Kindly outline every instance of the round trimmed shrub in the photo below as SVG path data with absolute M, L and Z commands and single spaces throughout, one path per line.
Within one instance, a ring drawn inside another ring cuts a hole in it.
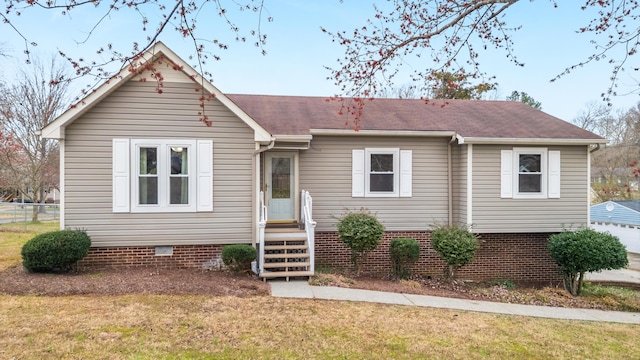
M 71 270 L 77 262 L 87 255 L 91 244 L 91 240 L 84 230 L 61 230 L 44 233 L 36 236 L 25 243 L 22 248 L 21 253 L 24 267 L 31 272 L 67 272 Z
M 573 295 L 579 295 L 582 288 L 585 272 L 619 269 L 628 265 L 627 250 L 618 238 L 608 233 L 600 232 L 587 228 L 576 231 L 565 231 L 551 236 L 548 243 L 548 250 L 552 258 L 558 265 L 562 274 L 565 289 Z
M 394 275 L 398 278 L 405 279 L 409 277 L 410 273 L 408 266 L 409 264 L 418 260 L 420 251 L 418 242 L 412 238 L 394 238 L 391 242 L 389 250 L 393 266 Z
M 431 234 L 431 243 L 433 248 L 446 263 L 448 267 L 445 277 L 449 280 L 453 280 L 459 268 L 472 262 L 479 247 L 479 243 L 476 236 L 470 232 L 467 228 L 457 225 L 436 226 Z
M 338 219 L 337 228 L 340 241 L 344 243 L 351 251 L 351 259 L 355 267 L 356 276 L 360 274 L 361 266 L 365 259 L 368 252 L 374 250 L 378 245 L 384 234 L 384 227 L 375 216 L 365 209 L 355 212 L 348 212 L 342 217 Z
M 222 252 L 222 257 L 223 263 L 229 267 L 233 271 L 237 272 L 250 271 L 251 269 L 251 262 L 255 260 L 257 256 L 257 250 L 250 245 L 244 244 L 235 244 L 233 245 L 228 245 L 223 247 Z

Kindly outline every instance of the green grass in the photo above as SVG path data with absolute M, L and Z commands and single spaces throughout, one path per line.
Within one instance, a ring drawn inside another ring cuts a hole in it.
M 616 286 L 607 286 L 592 284 L 585 282 L 583 286 L 581 295 L 580 296 L 589 298 L 598 299 L 604 303 L 615 304 L 623 311 L 640 312 L 640 291 Z
M 25 223 L 20 223 L 0 224 L 0 272 L 21 262 L 21 257 L 20 252 L 24 243 L 38 234 L 59 229 L 59 221 L 44 221 L 36 223 L 27 223 L 25 228 Z

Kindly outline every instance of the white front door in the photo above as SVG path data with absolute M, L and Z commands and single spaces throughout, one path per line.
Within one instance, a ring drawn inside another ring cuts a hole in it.
M 295 199 L 296 195 L 295 182 L 295 153 L 266 153 L 265 160 L 266 169 L 264 182 L 266 189 L 267 197 L 268 221 L 295 221 Z

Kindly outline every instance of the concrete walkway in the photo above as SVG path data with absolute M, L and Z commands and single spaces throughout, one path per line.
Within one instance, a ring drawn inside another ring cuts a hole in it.
M 439 308 L 523 316 L 559 319 L 597 321 L 621 323 L 640 324 L 640 313 L 610 311 L 526 305 L 481 301 L 395 293 L 334 287 L 310 286 L 307 281 L 270 281 L 271 295 L 275 297 L 294 298 L 371 302 L 376 303 Z

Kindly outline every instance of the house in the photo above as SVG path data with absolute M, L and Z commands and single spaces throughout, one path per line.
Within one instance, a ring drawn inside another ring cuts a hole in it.
M 92 238 L 92 248 L 81 266 L 216 266 L 223 244 L 254 244 L 260 251 L 256 270 L 265 277 L 312 275 L 315 266 L 345 267 L 350 265 L 349 251 L 339 242 L 334 224 L 345 209 L 369 209 L 386 227 L 385 239 L 364 265 L 365 272 L 389 273 L 388 243 L 395 237 L 413 237 L 421 243 L 421 259 L 413 266 L 416 273 L 440 275 L 444 265 L 429 245 L 430 228 L 435 224 L 464 223 L 481 237 L 481 246 L 474 263 L 462 269 L 460 275 L 473 279 L 509 279 L 513 281 L 558 281 L 557 269 L 546 250 L 548 236 L 568 227 L 586 226 L 589 221 L 589 153 L 606 140 L 519 102 L 462 100 L 442 102 L 407 99 L 377 99 L 366 103 L 359 131 L 355 131 L 345 115 L 338 114 L 342 103 L 319 97 L 272 96 L 223 94 L 163 44 L 159 42 L 137 63 L 97 89 L 42 130 L 43 137 L 60 140 L 62 228 L 84 228 Z
M 621 201 L 608 201 L 591 206 L 590 215 L 590 227 L 598 231 L 608 232 L 619 238 L 622 243 L 626 246 L 628 252 L 640 254 L 640 200 L 623 200 Z

